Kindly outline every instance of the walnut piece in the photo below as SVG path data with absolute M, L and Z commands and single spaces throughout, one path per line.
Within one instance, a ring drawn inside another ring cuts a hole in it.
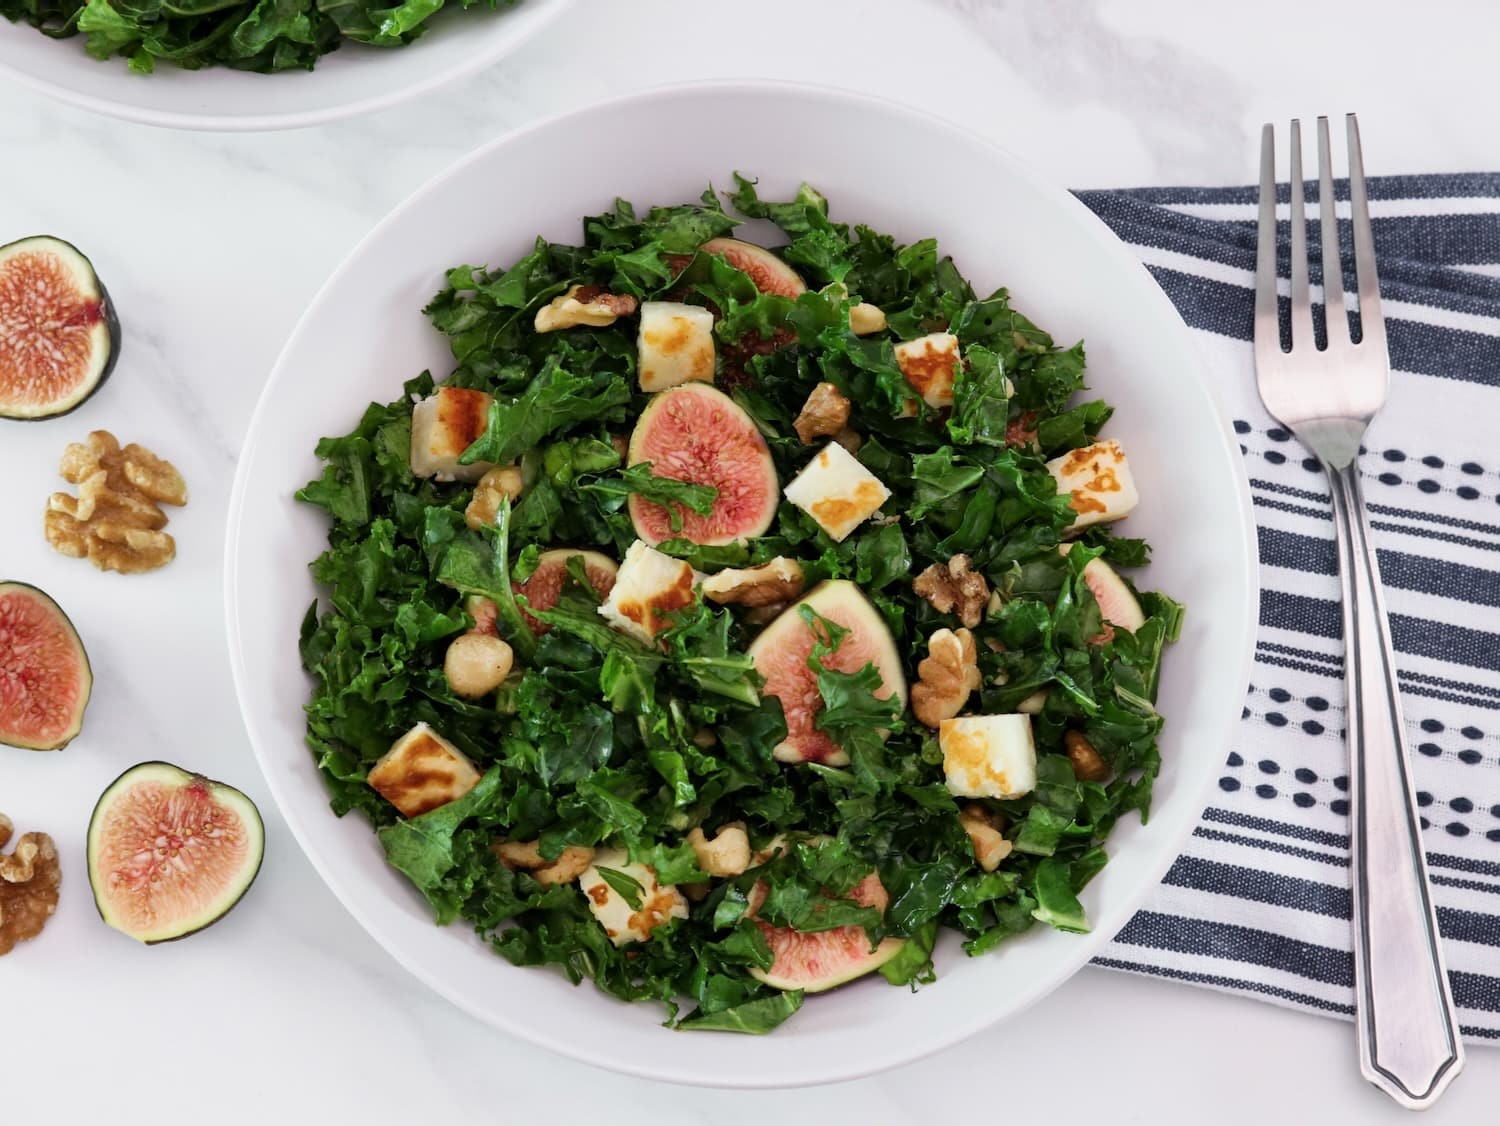
M 942 721 L 956 717 L 964 706 L 971 692 L 981 686 L 975 642 L 970 630 L 961 628 L 957 631 L 941 629 L 933 633 L 928 642 L 929 655 L 917 665 L 918 682 L 912 686 L 911 699 L 913 712 L 919 721 L 936 730 Z
M 11 854 L 0 853 L 0 956 L 9 953 L 18 942 L 33 938 L 41 933 L 48 919 L 55 913 L 59 898 L 60 866 L 54 841 L 47 834 L 32 832 L 22 835 Z M 13 833 L 13 823 L 4 814 L 0 814 L 0 849 L 8 843 Z
M 476 484 L 464 514 L 467 525 L 477 532 L 482 526 L 495 526 L 502 502 L 507 499 L 513 503 L 522 495 L 523 481 L 521 469 L 515 466 L 498 466 L 487 471 Z
M 1064 734 L 1064 744 L 1067 755 L 1071 761 L 1075 776 L 1078 780 L 1099 782 L 1108 779 L 1111 773 L 1110 767 L 1090 742 L 1081 732 L 1070 730 Z
M 723 825 L 712 840 L 707 839 L 701 828 L 696 827 L 690 831 L 686 838 L 695 853 L 699 867 L 710 875 L 718 877 L 730 877 L 740 875 L 751 865 L 751 851 L 748 837 L 744 823 L 736 821 Z
M 972 802 L 965 805 L 959 813 L 959 822 L 969 836 L 976 861 L 985 872 L 993 872 L 1013 849 L 1013 843 L 1003 837 L 1003 821 L 998 815 L 980 803 Z
M 162 530 L 168 522 L 160 504 L 182 506 L 188 501 L 187 487 L 180 473 L 168 462 L 133 442 L 122 449 L 113 435 L 103 430 L 90 433 L 86 443 L 69 444 L 60 461 L 61 476 L 78 486 L 77 498 L 61 491 L 50 496 L 44 522 L 45 539 L 60 553 L 77 558 L 88 558 L 98 569 L 128 574 L 155 570 L 175 557 L 175 540 Z
M 913 585 L 915 593 L 926 600 L 941 613 L 955 613 L 965 627 L 973 628 L 980 624 L 990 597 L 990 588 L 983 575 L 972 569 L 970 558 L 964 554 L 952 556 L 947 565 L 932 564 L 915 579 Z
M 550 885 L 569 883 L 577 879 L 593 861 L 594 849 L 584 846 L 566 846 L 555 860 L 547 861 L 540 853 L 538 840 L 528 842 L 498 841 L 492 847 L 493 854 L 508 868 L 525 870 L 541 884 Z
M 800 564 L 795 560 L 777 556 L 766 563 L 753 568 L 720 570 L 703 581 L 701 589 L 705 597 L 719 604 L 736 604 L 748 607 L 762 607 L 786 602 L 798 596 L 804 588 L 804 577 Z
M 798 437 L 804 445 L 811 445 L 816 438 L 836 435 L 847 426 L 851 408 L 850 400 L 832 383 L 822 382 L 814 387 L 793 424 Z
M 603 327 L 613 324 L 618 317 L 632 314 L 637 311 L 638 301 L 634 296 L 614 294 L 597 285 L 575 285 L 546 305 L 539 309 L 534 318 L 534 330 L 539 334 L 580 326 Z

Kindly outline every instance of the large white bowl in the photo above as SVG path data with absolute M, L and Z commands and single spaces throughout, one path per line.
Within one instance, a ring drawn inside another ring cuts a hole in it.
M 235 482 L 227 548 L 227 612 L 236 685 L 249 732 L 272 791 L 313 863 L 352 913 L 407 968 L 451 1001 L 493 1025 L 589 1062 L 643 1076 L 713 1085 L 778 1086 L 844 1079 L 903 1063 L 948 1045 L 1035 1002 L 1073 973 L 1122 925 L 1163 873 L 1195 818 L 1241 707 L 1257 597 L 1246 487 L 1231 438 L 1207 391 L 1181 320 L 1142 267 L 1082 205 L 988 142 L 923 114 L 860 96 L 776 84 L 681 87 L 633 96 L 535 126 L 492 143 L 430 183 L 380 224 L 333 276 L 305 314 L 270 379 L 253 420 Z M 758 176 L 768 197 L 787 197 L 804 177 L 829 195 L 835 218 L 865 222 L 909 240 L 934 234 L 981 290 L 1007 283 L 1020 308 L 1065 341 L 1088 340 L 1091 384 L 1119 407 L 1108 430 L 1127 447 L 1144 500 L 1127 528 L 1156 544 L 1148 581 L 1184 600 L 1190 609 L 1182 638 L 1168 655 L 1159 705 L 1167 718 L 1163 769 L 1149 826 L 1128 817 L 1110 840 L 1111 863 L 1082 896 L 1095 929 L 1083 938 L 1038 928 L 989 957 L 966 959 L 951 935 L 938 954 L 939 981 L 914 995 L 876 978 L 809 1000 L 795 1019 L 765 1038 L 670 1032 L 654 1005 L 625 1005 L 549 970 L 515 968 L 495 955 L 462 924 L 439 929 L 419 895 L 385 862 L 376 839 L 358 815 L 336 820 L 301 736 L 309 680 L 297 664 L 297 626 L 316 591 L 304 567 L 325 542 L 325 520 L 292 500 L 292 492 L 320 470 L 312 452 L 318 436 L 346 432 L 369 400 L 388 400 L 422 368 L 450 369 L 444 341 L 419 312 L 454 263 L 506 264 L 525 253 L 536 235 L 576 240 L 581 215 L 598 213 L 619 194 L 640 204 L 692 200 L 709 180 L 724 186 L 734 169 Z
M 383 49 L 348 43 L 320 59 L 314 71 L 291 71 L 268 75 L 215 67 L 189 72 L 163 62 L 151 76 L 132 73 L 122 57 L 102 62 L 85 53 L 83 36 L 55 41 L 27 25 L 0 20 L 0 72 L 65 102 L 107 115 L 158 126 L 215 131 L 262 131 L 310 126 L 390 106 L 497 63 L 560 15 L 573 0 L 524 0 L 517 7 L 496 12 L 485 8 L 440 13 L 430 31 L 405 48 Z

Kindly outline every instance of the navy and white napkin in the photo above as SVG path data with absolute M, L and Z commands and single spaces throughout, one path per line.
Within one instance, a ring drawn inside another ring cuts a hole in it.
M 1185 188 L 1078 194 L 1137 253 L 1192 328 L 1210 384 L 1239 436 L 1257 521 L 1262 599 L 1255 660 L 1243 716 L 1206 807 L 1182 855 L 1152 897 L 1096 961 L 1100 966 L 1199 984 L 1327 1015 L 1353 1014 L 1343 660 L 1338 583 L 1327 486 L 1321 468 L 1264 410 L 1255 391 L 1251 343 L 1257 190 Z M 1500 174 L 1373 178 L 1369 191 L 1393 374 L 1389 402 L 1369 431 L 1360 466 L 1387 596 L 1430 873 L 1461 1027 L 1470 1040 L 1500 1040 Z M 1322 302 L 1316 242 L 1311 249 L 1315 302 Z M 1347 182 L 1335 189 L 1347 220 Z M 1353 262 L 1345 261 L 1346 289 L 1352 288 Z

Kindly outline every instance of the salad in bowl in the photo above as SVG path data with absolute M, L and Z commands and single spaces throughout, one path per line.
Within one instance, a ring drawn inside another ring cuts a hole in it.
M 425 313 L 449 341 L 456 366 L 440 382 L 424 372 L 317 450 L 324 472 L 297 495 L 329 513 L 328 547 L 311 565 L 324 594 L 302 623 L 301 659 L 313 682 L 306 735 L 337 812 L 368 818 L 389 861 L 425 896 L 438 923 L 461 920 L 515 965 L 549 965 L 622 999 L 660 1001 L 675 1028 L 767 1032 L 796 1013 L 807 996 L 874 973 L 901 988 L 932 982 L 937 934 L 955 930 L 973 957 L 1034 926 L 1087 930 L 1078 892 L 1106 865 L 1105 840 L 1120 817 L 1148 815 L 1163 719 L 1154 707 L 1164 647 L 1177 638 L 1184 610 L 1167 594 L 1138 591 L 1127 576 L 1147 561 L 1149 545 L 1115 530 L 1138 501 L 1126 451 L 1106 433 L 1112 407 L 1086 395 L 1084 345 L 1061 346 L 1017 310 L 1004 288 L 981 297 L 931 238 L 909 243 L 835 220 L 813 186 L 775 203 L 740 176 L 734 191 L 639 212 L 624 200 L 585 221 L 579 245 L 544 240 L 507 268 L 455 267 Z

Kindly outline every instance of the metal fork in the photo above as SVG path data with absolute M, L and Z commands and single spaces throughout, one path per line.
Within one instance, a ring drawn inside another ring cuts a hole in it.
M 1316 349 L 1309 279 L 1299 121 L 1290 122 L 1290 351 L 1283 351 L 1277 292 L 1276 180 L 1273 127 L 1263 126 L 1255 316 L 1255 356 L 1259 393 L 1267 409 L 1320 460 L 1329 477 L 1342 591 L 1346 663 L 1356 1019 L 1362 1075 L 1404 1106 L 1418 1110 L 1432 1104 L 1463 1067 L 1464 1059 L 1423 854 L 1392 648 L 1378 566 L 1361 490 L 1358 456 L 1367 425 L 1387 399 L 1389 368 L 1357 120 L 1347 115 L 1350 201 L 1361 335 L 1354 343 L 1345 310 L 1327 117 L 1318 117 L 1319 190 L 1327 349 Z

